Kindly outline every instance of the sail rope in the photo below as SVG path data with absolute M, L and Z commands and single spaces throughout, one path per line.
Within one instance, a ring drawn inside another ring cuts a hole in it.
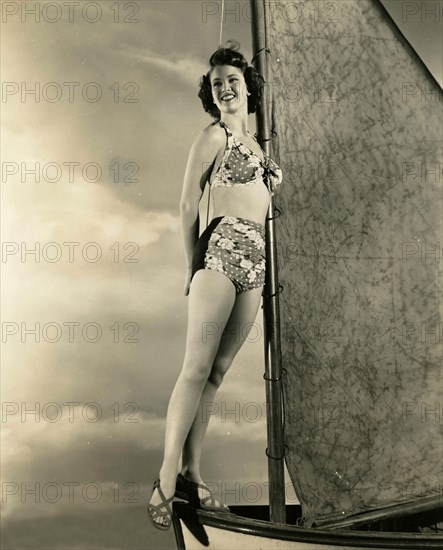
M 221 17 L 220 24 L 219 43 L 219 48 L 223 47 L 222 46 L 222 35 L 224 19 L 225 4 L 225 0 L 222 0 L 222 4 Z
M 281 402 L 282 424 L 283 439 L 282 444 L 282 455 L 279 457 L 270 457 L 283 460 L 287 454 L 288 448 L 285 439 L 285 425 L 286 421 L 285 410 L 285 401 L 284 388 L 285 376 L 287 373 L 286 369 L 282 367 L 280 375 L 275 379 L 270 381 L 276 382 L 280 382 L 280 394 Z M 268 7 L 267 2 L 263 2 L 264 34 L 264 47 L 256 52 L 251 63 L 252 63 L 256 56 L 262 52 L 263 50 L 268 57 L 266 61 L 271 68 L 272 66 L 271 60 L 272 56 L 269 46 L 269 19 L 267 11 Z M 271 117 L 271 123 L 270 136 L 261 141 L 272 141 L 277 135 L 274 126 L 274 121 L 273 110 L 272 108 Z M 272 220 L 279 217 L 282 213 L 282 209 L 274 206 L 272 216 L 267 218 L 267 220 Z M 284 288 L 280 281 L 277 281 L 277 290 L 274 295 L 279 294 Z M 273 108 L 273 94 L 270 99 Z M 269 456 L 267 449 L 266 450 L 266 455 Z M 271 95 L 273 88 L 271 85 Z

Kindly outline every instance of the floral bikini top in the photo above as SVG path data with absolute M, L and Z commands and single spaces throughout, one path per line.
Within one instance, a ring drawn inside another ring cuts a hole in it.
M 231 187 L 245 185 L 251 185 L 262 180 L 272 196 L 275 190 L 282 183 L 282 172 L 278 165 L 265 153 L 263 161 L 251 150 L 235 138 L 232 133 L 223 121 L 219 120 L 218 123 L 225 129 L 227 136 L 227 143 L 221 163 L 214 177 L 211 187 Z

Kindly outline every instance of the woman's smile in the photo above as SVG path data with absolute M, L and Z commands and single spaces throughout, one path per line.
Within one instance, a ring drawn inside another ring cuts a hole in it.
M 232 92 L 228 92 L 224 94 L 222 94 L 221 99 L 221 101 L 227 102 L 232 101 L 236 97 L 234 93 Z

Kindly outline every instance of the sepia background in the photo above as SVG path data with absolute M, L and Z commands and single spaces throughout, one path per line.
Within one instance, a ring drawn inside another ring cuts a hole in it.
M 201 129 L 212 121 L 197 98 L 199 77 L 208 70 L 208 58 L 219 45 L 220 1 L 145 1 L 131 2 L 79 2 L 77 7 L 67 2 L 2 2 L 2 426 L 2 548 L 174 548 L 173 535 L 153 531 L 146 517 L 146 504 L 161 462 L 167 403 L 182 364 L 186 332 L 187 299 L 183 294 L 185 266 L 178 208 L 185 167 L 191 144 Z M 262 321 L 260 309 L 255 325 L 220 389 L 204 447 L 202 475 L 228 504 L 267 502 L 266 435 Z M 442 2 L 382 0 L 392 17 L 441 85 Z M 249 1 L 228 2 L 222 41 L 236 38 L 249 62 L 252 56 Z M 288 480 L 287 502 L 298 502 Z M 250 132 L 255 130 L 254 116 L 250 116 Z

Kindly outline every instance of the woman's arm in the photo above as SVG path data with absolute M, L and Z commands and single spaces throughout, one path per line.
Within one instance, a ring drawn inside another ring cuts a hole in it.
M 211 125 L 204 129 L 196 138 L 191 148 L 185 173 L 181 199 L 180 202 L 180 213 L 185 254 L 188 270 L 192 268 L 192 259 L 193 251 L 199 235 L 199 204 L 204 188 L 205 183 L 208 178 L 218 151 L 224 146 L 225 139 L 224 133 L 220 132 L 220 128 L 216 128 Z

